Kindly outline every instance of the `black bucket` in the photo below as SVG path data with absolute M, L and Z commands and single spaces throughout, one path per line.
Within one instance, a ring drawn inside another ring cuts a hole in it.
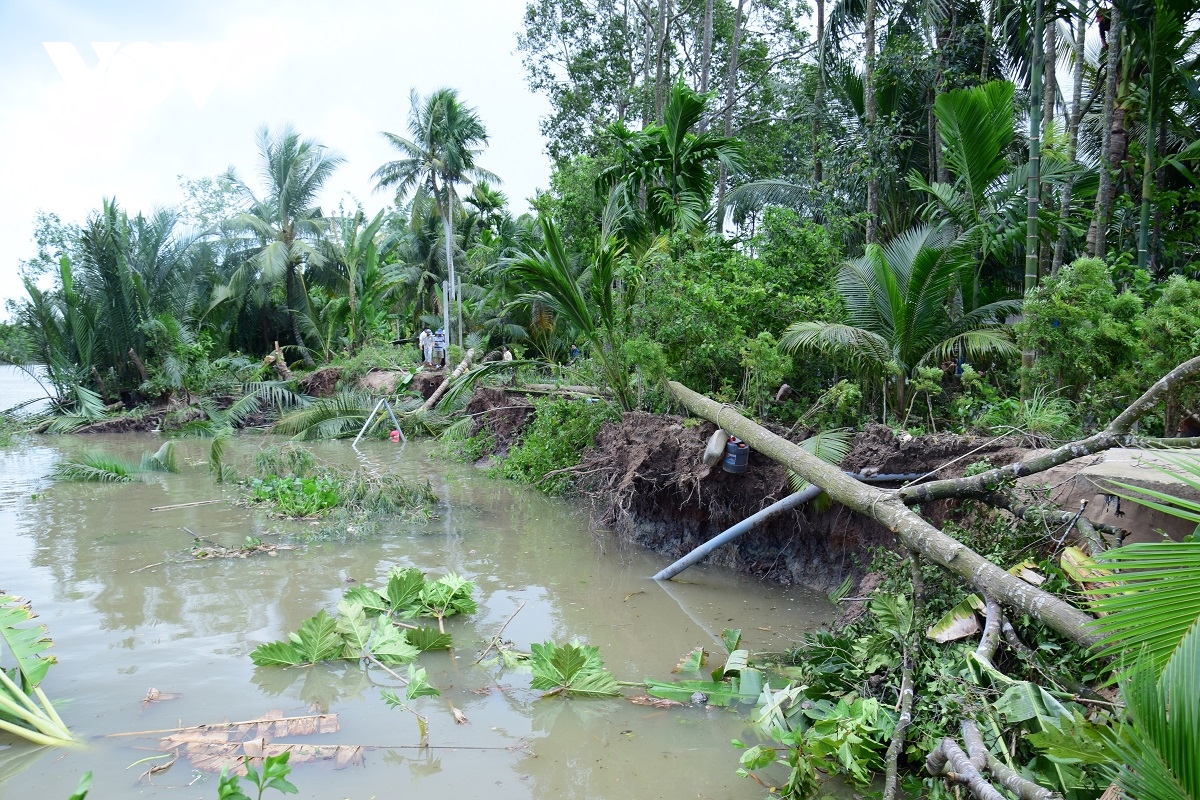
M 731 436 L 727 444 L 723 461 L 723 468 L 726 472 L 735 473 L 742 473 L 746 471 L 748 466 L 749 447 L 739 439 Z

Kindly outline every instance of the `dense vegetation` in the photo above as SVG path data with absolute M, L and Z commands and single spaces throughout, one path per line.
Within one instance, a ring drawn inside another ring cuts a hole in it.
M 312 405 L 297 390 L 297 374 L 329 363 L 343 365 L 345 389 L 391 343 L 412 340 L 426 326 L 450 332 L 451 359 L 511 347 L 521 360 L 484 365 L 463 383 L 550 375 L 610 396 L 613 406 L 547 400 L 499 471 L 559 492 L 569 485 L 561 472 L 614 409 L 662 411 L 670 405 L 669 379 L 778 423 L 857 427 L 872 419 L 912 431 L 985 429 L 1048 445 L 1105 426 L 1147 386 L 1200 350 L 1200 300 L 1194 228 L 1198 214 L 1200 9 L 1180 0 L 892 3 L 817 3 L 810 30 L 808 5 L 792 0 L 615 3 L 608 0 L 530 0 L 519 42 L 531 89 L 547 94 L 553 111 L 542 121 L 554 173 L 529 214 L 514 215 L 487 164 L 485 122 L 450 88 L 413 98 L 406 134 L 384 133 L 399 155 L 372 176 L 395 200 L 380 209 L 320 207 L 321 190 L 343 159 L 290 128 L 258 133 L 259 180 L 228 174 L 185 181 L 182 206 L 134 213 L 111 199 L 79 223 L 44 212 L 36 223 L 37 252 L 22 265 L 27 293 L 0 331 L 0 355 L 41 366 L 63 430 L 148 407 L 171 407 L 176 427 L 218 437 L 259 411 L 290 412 L 277 430 L 308 437 L 352 435 L 369 418 L 373 397 L 350 391 Z M 890 676 L 961 705 L 924 711 L 901 759 L 916 769 L 924 756 L 955 764 L 959 720 L 992 720 L 987 746 L 1033 778 L 1075 797 L 1093 797 L 1115 776 L 1131 797 L 1163 797 L 1142 785 L 1149 773 L 1105 771 L 1183 733 L 1158 718 L 1182 674 L 1196 675 L 1196 631 L 1176 642 L 1181 666 L 1165 672 L 1145 667 L 1125 683 L 1140 716 L 1099 766 L 1070 748 L 1068 729 L 1092 731 L 1076 689 L 1047 679 L 1047 670 L 1076 671 L 1082 657 L 1024 618 L 1016 626 L 1055 660 L 994 662 L 996 649 L 926 651 L 908 644 L 943 608 L 919 589 L 936 581 L 915 558 L 910 577 L 895 570 L 871 609 L 888 643 L 862 626 L 802 647 L 810 695 L 773 707 L 791 794 L 811 793 L 819 766 L 865 783 L 883 764 L 905 694 Z M 315 514 L 340 502 L 331 481 L 274 470 L 254 484 L 255 496 L 293 514 Z M 1195 381 L 1173 384 L 1142 425 L 1169 438 L 1184 428 L 1198 401 Z M 1008 540 L 990 556 L 1005 567 L 1028 543 Z M 750 770 L 770 765 L 778 755 L 759 746 L 744 761 Z M 131 475 L 134 469 L 83 463 L 79 472 Z M 1064 567 L 1042 564 L 1052 586 L 1065 593 Z M 1002 731 L 1043 736 L 1005 749 Z M 403 425 L 441 426 L 436 417 L 406 415 Z M 941 780 L 912 791 L 947 795 Z M 416 368 L 415 356 L 388 365 Z

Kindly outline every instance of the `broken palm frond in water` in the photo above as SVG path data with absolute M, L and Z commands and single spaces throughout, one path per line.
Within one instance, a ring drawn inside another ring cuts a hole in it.
M 178 472 L 174 442 L 167 441 L 153 454 L 144 454 L 139 464 L 101 451 L 89 451 L 65 460 L 55 465 L 52 476 L 55 480 L 93 482 L 133 482 L 148 472 Z

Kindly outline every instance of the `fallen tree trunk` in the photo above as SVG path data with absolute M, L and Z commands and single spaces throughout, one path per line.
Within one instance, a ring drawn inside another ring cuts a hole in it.
M 1061 599 L 1026 583 L 941 531 L 906 506 L 899 492 L 876 489 L 848 476 L 838 467 L 830 465 L 730 409 L 675 382 L 668 383 L 676 399 L 691 412 L 716 424 L 720 412 L 720 426 L 766 456 L 789 468 L 810 483 L 825 490 L 832 499 L 851 509 L 874 519 L 896 534 L 904 546 L 965 579 L 977 591 L 1022 612 L 1034 616 L 1065 637 L 1084 646 L 1094 645 L 1101 638 L 1085 627 L 1092 617 Z
M 469 349 L 466 353 L 463 359 L 455 369 L 451 375 L 444 379 L 435 391 L 425 402 L 420 409 L 423 411 L 431 411 L 446 392 L 453 381 L 465 373 L 469 367 L 474 355 L 474 349 Z
M 1104 429 L 1091 436 L 1033 456 L 1025 460 L 967 477 L 938 480 L 900 490 L 899 497 L 905 503 L 921 503 L 940 499 L 974 497 L 985 495 L 1013 479 L 1041 472 L 1072 460 L 1116 447 L 1156 446 L 1161 447 L 1196 446 L 1200 439 L 1159 439 L 1139 437 L 1130 433 L 1135 423 L 1147 413 L 1178 384 L 1200 374 L 1200 356 L 1179 365 L 1149 388 L 1145 393 L 1131 404 Z

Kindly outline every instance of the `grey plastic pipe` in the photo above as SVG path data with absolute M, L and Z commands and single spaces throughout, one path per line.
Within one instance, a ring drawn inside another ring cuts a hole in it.
M 688 568 L 701 561 L 715 550 L 760 525 L 770 518 L 816 498 L 823 491 L 820 487 L 811 486 L 790 495 L 759 511 L 697 547 L 674 563 L 655 574 L 652 579 L 658 581 L 670 580 Z M 912 480 L 922 477 L 922 473 L 865 475 L 861 473 L 845 473 L 851 477 L 866 482 L 896 482 Z

